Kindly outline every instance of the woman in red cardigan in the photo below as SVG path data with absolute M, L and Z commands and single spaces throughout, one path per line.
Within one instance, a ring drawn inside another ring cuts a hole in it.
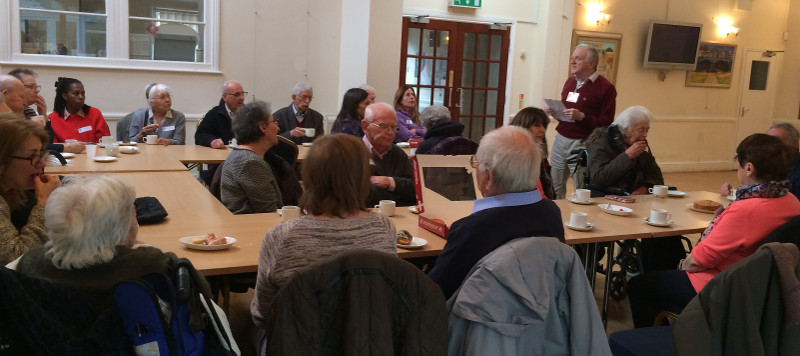
M 69 139 L 76 139 L 82 142 L 99 142 L 101 137 L 111 135 L 108 126 L 102 114 L 98 109 L 85 104 L 85 91 L 83 85 L 78 79 L 59 77 L 56 83 L 56 94 L 53 111 L 48 116 L 55 135 L 54 143 L 62 143 Z
M 742 185 L 737 189 L 735 201 L 712 220 L 690 255 L 679 263 L 678 269 L 657 271 L 632 278 L 628 283 L 628 293 L 635 328 L 652 326 L 655 316 L 662 310 L 680 312 L 697 293 L 715 276 L 740 260 L 754 253 L 761 241 L 772 231 L 795 216 L 800 215 L 800 201 L 788 191 L 791 185 L 787 179 L 792 162 L 790 149 L 776 137 L 758 133 L 746 138 L 738 145 L 736 158 L 738 165 L 737 176 Z

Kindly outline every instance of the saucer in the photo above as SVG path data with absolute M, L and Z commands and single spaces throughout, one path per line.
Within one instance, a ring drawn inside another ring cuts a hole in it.
M 573 203 L 583 205 L 593 204 L 594 202 L 594 200 L 590 198 L 589 200 L 585 201 L 580 201 L 573 197 L 570 197 L 566 199 Z
M 665 223 L 658 223 L 652 222 L 648 219 L 650 218 L 644 218 L 643 221 L 648 224 L 653 226 L 662 227 L 669 227 L 674 222 L 671 220 L 669 220 Z
M 605 203 L 607 204 L 598 204 L 597 206 L 604 212 L 612 215 L 625 216 L 632 214 L 633 210 L 629 208 L 623 206 L 611 204 Z
M 415 214 L 419 214 L 418 213 L 417 207 L 412 205 L 408 207 L 408 210 Z
M 305 142 L 307 143 L 302 143 L 303 146 L 309 147 L 313 145 L 313 143 Z
M 67 158 L 74 158 L 75 154 L 73 153 L 60 153 L 62 157 L 66 159 Z
M 410 143 L 408 142 L 400 142 L 396 144 L 398 147 L 410 147 Z
M 668 196 L 671 197 L 683 197 L 687 195 L 687 193 L 685 192 L 675 190 L 671 190 L 669 191 L 668 192 Z
M 405 249 L 415 249 L 420 248 L 424 246 L 428 243 L 428 241 L 422 238 L 416 237 L 412 237 L 412 239 L 411 243 L 407 245 L 397 244 L 397 247 Z
M 120 153 L 131 154 L 137 153 L 139 152 L 139 148 L 135 146 L 124 146 L 120 147 Z
M 117 160 L 117 158 L 116 157 L 108 156 L 96 156 L 92 158 L 92 159 L 97 162 L 112 162 Z
M 126 142 L 121 141 L 117 141 L 116 143 L 121 146 L 137 146 L 138 143 L 134 141 Z
M 585 227 L 578 227 L 570 225 L 568 221 L 563 223 L 565 224 L 564 225 L 573 230 L 580 231 L 589 231 L 593 230 L 595 226 L 591 223 L 587 223 Z

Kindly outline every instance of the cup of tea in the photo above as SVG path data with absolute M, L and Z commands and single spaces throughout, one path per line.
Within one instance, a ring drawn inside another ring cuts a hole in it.
M 112 144 L 107 144 L 105 147 L 106 155 L 108 156 L 117 157 L 120 152 L 120 148 L 119 144 L 114 143 Z
M 650 213 L 649 220 L 651 223 L 662 224 L 666 224 L 671 221 L 671 214 L 667 210 L 659 209 L 652 209 Z
M 591 195 L 591 191 L 588 189 L 576 189 L 574 195 L 574 199 L 577 201 L 582 202 L 586 202 L 590 200 Z
M 150 135 L 147 135 L 145 140 L 146 144 L 150 145 L 154 145 L 158 143 L 158 136 L 154 134 Z
M 105 146 L 112 144 L 113 144 L 114 140 L 113 136 L 103 136 L 101 139 L 101 143 Z
M 91 158 L 96 156 L 97 145 L 93 143 L 87 143 L 85 147 L 85 151 L 88 158 Z
M 301 212 L 300 208 L 297 206 L 292 206 L 288 205 L 283 207 L 281 210 L 281 221 L 284 222 L 289 220 L 295 218 L 299 217 Z
M 664 185 L 654 185 L 653 187 L 648 189 L 648 192 L 658 197 L 666 197 L 668 194 L 668 186 Z
M 314 137 L 315 135 L 315 128 L 305 128 L 305 133 L 306 137 Z
M 388 216 L 392 216 L 395 214 L 396 202 L 392 200 L 380 200 L 378 205 L 374 205 L 377 210 L 378 208 L 380 213 L 385 215 Z
M 583 212 L 571 212 L 569 222 L 570 226 L 579 228 L 583 228 L 587 227 L 588 214 Z

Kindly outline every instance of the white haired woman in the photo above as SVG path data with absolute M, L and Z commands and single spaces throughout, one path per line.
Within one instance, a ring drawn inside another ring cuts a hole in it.
M 451 120 L 449 109 L 443 106 L 435 105 L 424 108 L 420 115 L 420 119 L 423 127 L 427 130 L 424 136 L 424 140 L 420 142 L 416 151 L 417 154 L 429 154 L 437 144 L 449 137 L 462 136 L 465 127 L 461 122 Z
M 185 145 L 185 117 L 183 113 L 172 109 L 172 104 L 171 91 L 169 87 L 163 84 L 149 85 L 145 92 L 149 107 L 137 110 L 133 114 L 128 134 L 130 140 L 136 142 L 143 142 L 147 135 L 156 134 L 158 137 L 158 144 L 167 146 L 171 144 L 178 145 Z
M 650 111 L 642 106 L 632 106 L 620 113 L 610 126 L 596 129 L 587 139 L 586 144 L 589 154 L 589 167 L 591 187 L 602 192 L 611 193 L 647 194 L 650 187 L 664 183 L 663 175 L 648 147 L 647 138 L 652 118 Z

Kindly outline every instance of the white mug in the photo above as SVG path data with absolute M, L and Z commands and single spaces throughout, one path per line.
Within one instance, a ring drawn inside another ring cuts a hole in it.
M 105 147 L 105 151 L 107 156 L 117 157 L 120 152 L 120 148 L 119 144 L 114 143 L 112 144 L 107 144 Z
M 576 189 L 574 195 L 574 199 L 580 202 L 586 202 L 590 200 L 591 196 L 591 191 L 588 189 Z
M 114 140 L 113 136 L 104 136 L 101 138 L 101 142 L 104 146 L 108 145 L 113 144 Z
M 378 208 L 380 213 L 385 215 L 388 216 L 392 216 L 395 214 L 396 202 L 392 200 L 381 200 L 378 205 L 374 205 L 377 210 Z
M 314 137 L 315 135 L 315 128 L 305 128 L 305 133 L 306 137 Z
M 569 224 L 573 227 L 583 228 L 587 226 L 587 224 L 588 214 L 583 212 L 572 212 L 571 211 Z
M 158 136 L 154 134 L 152 134 L 146 136 L 146 144 L 150 145 L 154 145 L 158 143 Z
M 658 197 L 666 197 L 668 194 L 668 186 L 664 185 L 654 185 L 653 187 L 648 189 L 648 192 Z
M 232 138 L 229 142 L 229 146 L 233 147 L 237 147 L 238 146 L 238 142 L 236 138 Z
M 297 206 L 290 206 L 288 205 L 283 207 L 281 210 L 281 221 L 284 222 L 289 220 L 295 218 L 299 217 L 301 212 L 299 207 Z
M 85 151 L 88 158 L 91 158 L 96 156 L 97 145 L 93 143 L 87 143 L 85 147 Z
M 661 224 L 666 224 L 670 221 L 672 216 L 667 210 L 659 209 L 652 209 L 650 213 L 649 221 L 652 223 Z

